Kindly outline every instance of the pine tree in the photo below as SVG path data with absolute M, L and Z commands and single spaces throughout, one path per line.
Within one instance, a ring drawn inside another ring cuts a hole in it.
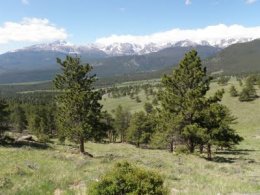
M 242 101 L 251 101 L 257 98 L 258 97 L 256 91 L 255 87 L 254 89 L 254 84 L 251 79 L 251 77 L 249 77 L 246 81 L 245 87 L 242 90 L 239 96 L 239 100 Z
M 64 136 L 68 137 L 72 140 L 79 144 L 79 148 L 81 153 L 85 153 L 84 144 L 86 139 L 90 140 L 96 135 L 100 135 L 94 132 L 100 130 L 96 128 L 96 127 L 100 121 L 101 110 L 102 106 L 100 105 L 99 100 L 101 100 L 101 92 L 94 89 L 93 85 L 96 80 L 96 75 L 89 75 L 92 68 L 89 64 L 81 64 L 80 58 L 76 57 L 67 56 L 65 60 L 57 59 L 57 63 L 61 66 L 62 70 L 61 74 L 56 75 L 54 82 L 56 89 L 61 90 L 62 93 L 57 97 L 57 105 L 59 129 L 60 133 Z
M 207 77 L 206 73 L 206 69 L 202 67 L 200 59 L 197 55 L 196 51 L 193 50 L 186 54 L 184 59 L 180 63 L 179 67 L 173 71 L 173 75 L 165 76 L 162 80 L 164 91 L 159 95 L 162 107 L 159 111 L 160 128 L 164 130 L 164 134 L 170 144 L 170 151 L 173 151 L 173 142 L 180 141 L 185 143 L 191 153 L 194 152 L 196 146 L 199 145 L 202 152 L 204 144 L 207 148 L 208 158 L 211 159 L 211 146 L 213 145 L 230 146 L 237 143 L 243 139 L 229 126 L 233 123 L 234 119 L 227 108 L 220 104 L 220 102 L 224 93 L 224 90 L 217 91 L 214 96 L 208 97 L 205 96 L 209 88 L 210 78 Z
M 10 114 L 8 110 L 8 105 L 4 99 L 0 99 L 0 138 L 1 138 L 4 132 L 9 129 L 9 114 Z
M 17 105 L 12 109 L 10 116 L 10 120 L 15 129 L 19 131 L 20 132 L 21 132 L 25 129 L 26 129 L 27 124 L 27 120 L 25 114 L 25 112 L 21 106 Z
M 200 140 L 200 135 L 203 130 L 197 123 L 200 112 L 203 107 L 204 97 L 206 93 L 209 89 L 209 84 L 210 80 L 206 74 L 206 69 L 202 67 L 201 61 L 197 54 L 196 50 L 193 50 L 186 54 L 184 59 L 180 63 L 177 69 L 175 69 L 171 75 L 167 76 L 165 75 L 162 80 L 162 84 L 164 88 L 163 92 L 158 95 L 161 101 L 162 108 L 160 112 L 161 119 L 166 123 L 168 135 L 169 134 L 173 136 L 169 136 L 171 143 L 178 136 L 182 138 L 185 142 L 190 152 L 194 152 L 195 146 Z
M 32 134 L 36 135 L 39 140 L 43 142 L 44 142 L 48 141 L 51 134 L 52 129 L 50 128 L 50 124 L 48 120 L 49 113 L 45 106 L 39 106 L 39 105 L 35 108 L 33 108 L 33 109 L 28 117 L 28 129 Z
M 124 110 L 122 106 L 120 105 L 116 108 L 115 113 L 115 117 L 114 126 L 116 130 L 118 135 L 120 135 L 120 140 L 121 142 L 125 142 L 127 128 L 129 127 L 129 123 L 130 121 L 131 115 L 128 111 Z
M 212 159 L 212 145 L 220 146 L 222 147 L 229 148 L 243 140 L 243 138 L 238 135 L 230 126 L 231 125 L 235 123 L 235 119 L 231 114 L 227 107 L 219 103 L 222 97 L 222 94 L 219 94 L 219 97 L 215 99 L 210 98 L 206 100 L 206 105 L 201 114 L 200 125 L 204 130 L 202 134 L 201 135 L 201 145 L 205 145 L 207 149 L 207 153 L 208 159 Z
M 239 100 L 243 102 L 244 101 L 251 101 L 252 99 L 250 96 L 250 90 L 249 92 L 248 88 L 245 87 L 245 89 L 244 87 L 239 95 Z
M 111 143 L 116 141 L 117 135 L 116 129 L 114 127 L 114 119 L 111 114 L 105 111 L 106 112 L 102 112 L 102 121 L 105 125 L 106 128 L 105 128 L 107 135 L 109 139 L 110 144 Z
M 129 142 L 134 143 L 138 148 L 140 145 L 141 144 L 148 144 L 149 142 L 154 129 L 154 125 L 152 121 L 150 120 L 149 119 L 149 115 L 146 115 L 144 112 L 140 111 L 142 112 L 138 112 L 132 115 L 130 122 L 129 128 L 127 130 L 127 138 Z
M 233 84 L 230 88 L 229 92 L 230 92 L 231 97 L 237 97 L 238 96 L 238 92 L 234 85 Z

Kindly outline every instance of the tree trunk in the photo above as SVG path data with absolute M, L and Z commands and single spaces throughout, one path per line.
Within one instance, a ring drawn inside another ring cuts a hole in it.
M 195 147 L 194 143 L 193 142 L 191 138 L 189 141 L 189 149 L 190 153 L 194 153 Z
M 123 143 L 123 134 L 121 132 L 121 143 Z
M 204 147 L 202 143 L 200 146 L 200 154 L 204 153 L 203 152 L 203 147 Z
M 84 142 L 84 137 L 80 137 L 80 145 L 79 150 L 80 148 L 80 153 L 85 153 Z
M 211 153 L 212 155 L 211 148 L 211 144 L 208 144 L 207 147 L 207 155 L 209 160 L 213 159 L 212 158 L 212 156 Z
M 174 149 L 174 143 L 173 138 L 170 142 L 170 146 L 169 151 L 172 153 Z
M 113 132 L 111 131 L 109 131 L 109 142 L 112 143 L 113 141 Z
M 189 149 L 190 153 L 194 153 L 195 149 L 195 148 L 192 144 Z

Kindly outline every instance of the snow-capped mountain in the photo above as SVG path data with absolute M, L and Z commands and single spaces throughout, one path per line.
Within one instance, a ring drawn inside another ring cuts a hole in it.
M 101 77 L 111 77 L 124 75 L 126 74 L 145 73 L 160 71 L 176 65 L 193 46 L 198 51 L 199 55 L 204 62 L 211 68 L 215 68 L 213 71 L 221 70 L 235 72 L 240 71 L 244 72 L 257 70 L 257 64 L 259 56 L 259 49 L 260 39 L 248 43 L 249 39 L 229 39 L 216 42 L 202 41 L 198 42 L 194 42 L 187 40 L 180 41 L 175 43 L 158 44 L 152 43 L 145 45 L 125 43 L 121 43 L 106 45 L 95 44 L 83 46 L 74 45 L 59 41 L 54 43 L 35 45 L 22 49 L 5 53 L 0 55 L 0 72 L 2 81 L 7 82 L 21 82 L 37 80 L 48 80 L 52 79 L 54 74 L 58 71 L 59 67 L 56 62 L 56 58 L 64 59 L 68 53 L 79 54 L 83 63 L 89 63 L 94 67 L 93 71 Z M 248 42 L 232 45 L 224 49 L 225 46 L 240 42 Z M 240 60 L 233 60 L 233 64 L 229 65 L 230 59 L 242 59 Z M 235 51 L 236 55 L 229 55 Z M 254 65 L 249 68 L 248 63 Z M 237 54 L 237 49 L 241 52 Z M 251 58 L 252 53 L 255 57 Z M 11 73 L 13 76 L 9 77 Z M 235 65 L 239 62 L 238 66 Z
M 232 38 L 228 39 L 215 40 L 207 41 L 203 40 L 201 41 L 197 41 L 185 40 L 176 42 L 160 43 L 162 44 L 151 43 L 143 45 L 134 43 L 115 43 L 108 45 L 94 45 L 94 47 L 101 50 L 110 56 L 127 55 L 141 55 L 159 51 L 160 50 L 167 48 L 174 47 L 186 47 L 205 46 L 211 46 L 223 49 L 229 46 L 237 43 L 241 43 L 248 42 L 253 40 L 253 38 L 242 38 L 234 39 L 236 38 Z
M 100 49 L 96 47 L 96 45 L 91 44 L 82 46 L 80 45 L 76 45 L 69 43 L 65 41 L 53 41 L 55 42 L 48 43 L 38 44 L 19 49 L 12 52 L 19 51 L 55 51 L 63 53 L 73 53 L 77 54 L 97 51 L 95 52 L 100 52 Z
M 55 51 L 67 54 L 88 54 L 89 56 L 100 57 L 116 56 L 131 55 L 141 55 L 159 51 L 166 48 L 175 47 L 194 47 L 199 45 L 204 46 L 211 46 L 221 48 L 225 48 L 233 44 L 240 43 L 248 42 L 253 40 L 253 38 L 240 38 L 236 39 L 231 37 L 230 39 L 226 39 L 206 41 L 205 40 L 195 41 L 185 40 L 176 42 L 160 43 L 162 44 L 151 43 L 143 45 L 134 43 L 115 43 L 107 45 L 99 44 L 77 45 L 71 44 L 65 41 L 56 41 L 51 43 L 47 43 L 34 45 L 13 51 L 11 52 L 22 51 Z

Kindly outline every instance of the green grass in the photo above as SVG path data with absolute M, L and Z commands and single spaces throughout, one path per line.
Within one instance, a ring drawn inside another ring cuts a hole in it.
M 150 99 L 147 99 L 144 92 L 143 91 L 138 94 L 138 95 L 141 101 L 141 102 L 138 103 L 135 99 L 132 99 L 128 96 L 117 98 L 109 98 L 107 95 L 103 96 L 101 103 L 103 106 L 104 110 L 107 110 L 108 112 L 112 112 L 120 105 L 124 108 L 132 113 L 137 112 L 143 110 L 143 109 L 145 102 L 151 102 L 152 98 L 151 96 L 147 97 Z
M 131 145 L 125 144 L 106 144 L 86 143 L 86 150 L 95 156 L 91 158 L 77 154 L 77 149 L 68 145 L 64 146 L 51 144 L 51 148 L 45 149 L 39 149 L 27 147 L 18 148 L 6 147 L 0 147 L 0 194 L 54 194 L 60 191 L 66 194 L 85 194 L 87 188 L 91 182 L 97 179 L 114 165 L 118 161 L 126 160 L 143 167 L 157 171 L 162 174 L 165 179 L 165 184 L 170 190 L 172 194 L 258 194 L 260 191 L 260 99 L 250 102 L 240 103 L 238 99 L 230 97 L 228 90 L 230 85 L 222 87 L 213 82 L 212 87 L 211 94 L 218 89 L 225 88 L 226 92 L 223 98 L 223 104 L 227 105 L 231 111 L 237 118 L 237 123 L 233 126 L 245 139 L 234 151 L 230 151 L 225 154 L 222 153 L 214 154 L 214 161 L 208 161 L 198 154 L 190 155 L 170 153 L 163 150 L 155 150 L 139 149 Z M 143 103 L 139 103 L 127 97 L 113 99 L 106 97 L 106 100 L 103 99 L 104 107 L 110 111 L 120 104 L 132 112 L 141 110 L 146 99 L 143 93 L 139 95 Z M 232 79 L 230 83 L 239 87 L 236 81 Z

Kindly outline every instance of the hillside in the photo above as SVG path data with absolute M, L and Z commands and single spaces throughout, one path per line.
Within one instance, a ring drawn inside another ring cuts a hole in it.
M 137 148 L 131 145 L 123 143 L 101 144 L 89 142 L 86 145 L 86 150 L 95 156 L 92 158 L 78 154 L 76 146 L 68 142 L 64 145 L 60 145 L 57 140 L 52 140 L 54 143 L 48 143 L 48 147 L 44 148 L 31 147 L 27 146 L 22 147 L 0 146 L 0 155 L 5 157 L 0 160 L 0 179 L 2 187 L 0 189 L 3 194 L 58 194 L 62 193 L 67 194 L 85 194 L 90 183 L 98 179 L 112 167 L 117 162 L 127 160 L 142 167 L 148 168 L 160 172 L 163 176 L 166 184 L 172 194 L 257 194 L 260 190 L 259 185 L 260 163 L 259 146 L 260 133 L 259 129 L 260 121 L 259 119 L 260 113 L 259 107 L 260 103 L 260 99 L 250 102 L 240 103 L 237 98 L 232 98 L 229 93 L 225 93 L 223 100 L 223 104 L 227 105 L 231 111 L 237 118 L 237 123 L 233 126 L 245 139 L 242 143 L 232 150 L 219 151 L 215 153 L 213 162 L 205 159 L 197 153 L 193 155 L 180 154 L 177 152 L 172 154 L 164 150 L 153 150 Z M 120 104 L 123 105 L 132 112 L 137 111 L 142 109 L 143 104 L 147 100 L 142 92 L 140 96 L 142 103 L 138 103 L 132 100 L 128 97 L 112 99 L 107 97 L 102 102 L 107 110 Z M 232 79 L 228 85 L 223 87 L 228 91 L 231 84 L 236 86 L 240 91 L 239 83 Z M 218 84 L 212 82 L 211 89 L 211 93 L 221 88 Z
M 226 48 L 221 51 L 214 57 L 206 61 L 205 62 L 206 67 L 207 65 L 209 71 L 214 72 L 222 71 L 225 74 L 235 74 L 248 73 L 259 72 L 260 70 L 260 39 L 245 43 L 240 43 L 232 45 Z

